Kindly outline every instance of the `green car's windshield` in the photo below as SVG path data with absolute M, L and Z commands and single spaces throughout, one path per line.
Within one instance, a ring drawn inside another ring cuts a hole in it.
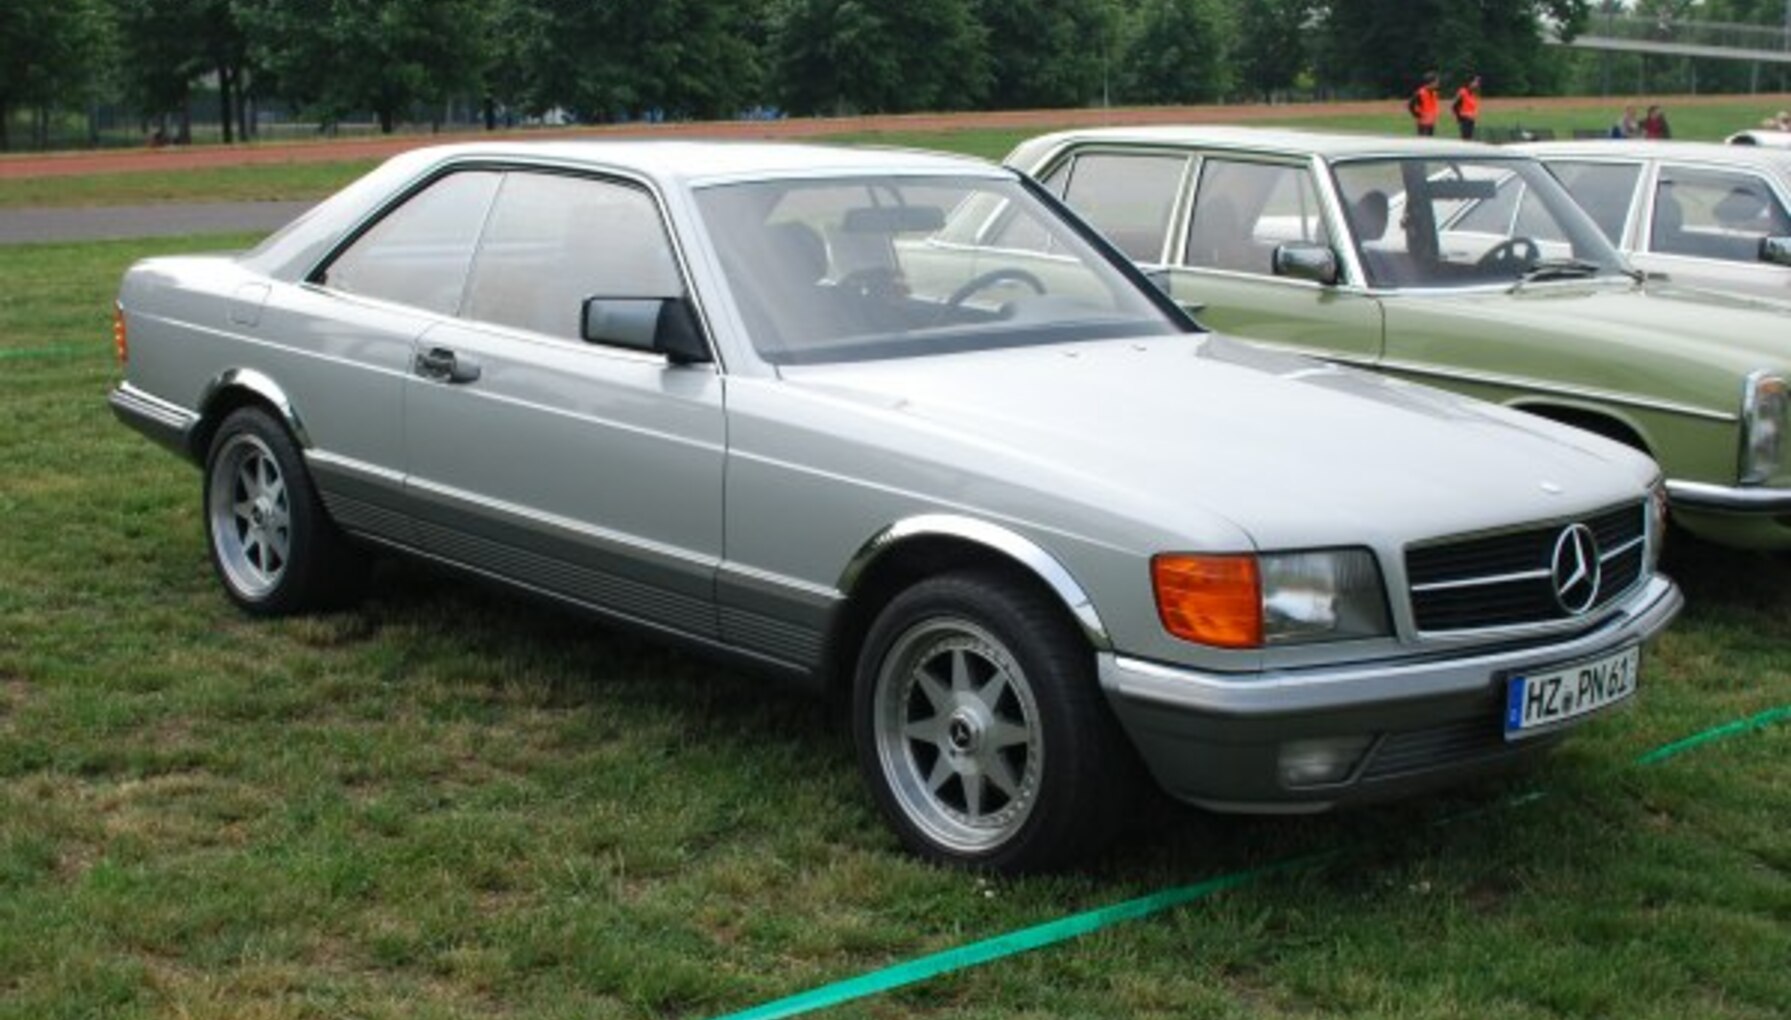
M 1189 327 L 1142 290 L 1138 277 L 1085 240 L 1057 212 L 1012 179 L 876 176 L 759 181 L 705 186 L 695 191 L 698 208 L 756 349 L 768 362 L 784 364 L 895 357 L 1037 343 L 1177 333 Z
M 1629 273 L 1620 255 L 1553 177 L 1531 159 L 1490 157 L 1475 158 L 1421 158 L 1361 160 L 1338 163 L 1332 168 L 1359 257 L 1371 286 L 1388 289 L 1504 285 L 1533 280 L 1617 276 Z

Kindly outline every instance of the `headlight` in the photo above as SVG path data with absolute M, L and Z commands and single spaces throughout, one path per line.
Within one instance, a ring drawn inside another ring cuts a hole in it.
M 1152 560 L 1153 587 L 1161 621 L 1170 634 L 1193 642 L 1227 648 L 1242 648 L 1383 636 L 1391 633 L 1383 582 L 1373 555 L 1363 548 L 1254 555 L 1159 555 Z
M 1750 373 L 1745 382 L 1742 406 L 1742 427 L 1739 481 L 1743 484 L 1759 484 L 1771 478 L 1778 470 L 1782 442 L 1786 431 L 1787 407 L 1791 404 L 1786 381 L 1780 376 L 1760 370 Z

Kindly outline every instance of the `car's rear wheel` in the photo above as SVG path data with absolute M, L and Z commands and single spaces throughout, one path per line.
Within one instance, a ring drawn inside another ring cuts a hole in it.
M 1092 677 L 1093 655 L 1046 595 L 996 573 L 968 572 L 927 579 L 895 597 L 877 618 L 867 637 L 855 677 L 854 726 L 860 766 L 886 816 L 909 849 L 937 862 L 1010 872 L 1055 868 L 1089 855 L 1111 838 L 1128 802 L 1131 754 Z
M 327 517 L 294 442 L 276 419 L 258 407 L 243 407 L 229 414 L 212 439 L 204 477 L 205 522 L 211 561 L 229 597 L 245 610 L 260 615 L 277 615 L 335 606 L 354 593 L 364 577 L 365 563 Z

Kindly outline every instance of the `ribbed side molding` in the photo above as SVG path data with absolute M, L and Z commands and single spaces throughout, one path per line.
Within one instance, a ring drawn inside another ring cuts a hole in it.
M 410 520 L 401 513 L 363 500 L 327 490 L 320 490 L 325 509 L 336 524 L 347 531 L 393 542 L 407 543 L 411 540 Z
M 602 608 L 700 635 L 713 636 L 716 632 L 715 608 L 704 600 L 580 566 L 420 520 L 414 525 L 418 544 L 436 555 Z
M 809 668 L 817 665 L 821 652 L 821 635 L 810 628 L 724 605 L 720 611 L 722 632 L 729 644 L 737 645 L 760 654 Z

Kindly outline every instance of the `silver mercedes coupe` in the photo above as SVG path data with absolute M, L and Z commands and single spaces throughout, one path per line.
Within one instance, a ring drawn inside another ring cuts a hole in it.
M 1642 644 L 1675 616 L 1682 597 L 1656 567 L 1663 527 L 1659 472 L 1650 459 L 1612 441 L 1441 392 L 1231 341 L 1203 330 L 1109 244 L 1021 174 L 977 161 L 913 153 L 752 144 L 566 142 L 425 148 L 394 159 L 245 254 L 155 258 L 134 266 L 121 284 L 115 337 L 126 374 L 109 400 L 121 420 L 198 464 L 209 553 L 228 597 L 257 616 L 344 604 L 374 550 L 402 552 L 807 681 L 845 702 L 867 785 L 905 845 L 934 861 L 1014 872 L 1068 865 L 1122 831 L 1147 775 L 1179 799 L 1225 811 L 1305 811 L 1411 792 L 1521 762 L 1636 692 Z

